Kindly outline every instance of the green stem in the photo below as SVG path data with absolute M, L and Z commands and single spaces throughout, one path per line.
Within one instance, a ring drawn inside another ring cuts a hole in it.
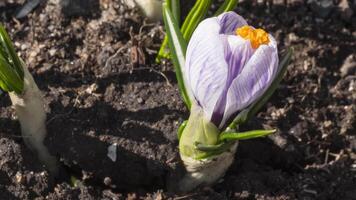
M 223 12 L 227 12 L 232 10 L 235 9 L 236 5 L 237 7 L 238 1 L 239 0 L 225 0 L 223 4 L 220 7 L 215 13 L 214 16 L 217 16 L 223 13 Z

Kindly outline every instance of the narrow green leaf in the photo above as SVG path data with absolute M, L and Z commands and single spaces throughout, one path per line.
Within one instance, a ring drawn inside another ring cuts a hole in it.
M 183 37 L 180 31 L 176 21 L 174 18 L 172 13 L 166 3 L 164 3 L 163 6 L 163 17 L 168 38 L 170 50 L 171 50 L 173 63 L 175 67 L 176 76 L 180 92 L 183 99 L 183 100 L 190 111 L 191 106 L 191 102 L 189 98 L 188 93 L 185 87 L 182 71 L 182 67 L 186 66 L 185 65 L 185 56 L 187 47 L 187 43 L 186 41 Z
M 15 69 L 16 73 L 18 73 L 20 77 L 23 77 L 24 75 L 23 67 L 21 61 L 16 52 L 13 46 L 9 36 L 6 31 L 4 27 L 1 24 L 0 26 L 0 39 L 1 43 L 3 43 L 14 65 L 13 65 Z
M 225 12 L 231 11 L 231 10 L 235 9 L 238 3 L 238 0 L 225 0 L 224 2 L 215 13 L 214 16 L 217 16 Z
M 19 94 L 22 93 L 23 87 L 23 80 L 24 74 L 22 62 L 16 53 L 11 41 L 4 27 L 0 23 L 0 87 L 5 91 L 9 92 L 14 91 Z
M 228 127 L 231 129 L 235 129 L 237 125 L 244 123 L 258 112 L 258 111 L 268 100 L 272 95 L 277 88 L 279 84 L 283 78 L 284 75 L 287 70 L 287 67 L 289 63 L 292 54 L 292 50 L 290 49 L 289 48 L 286 54 L 282 60 L 279 65 L 279 70 L 277 73 L 276 77 L 273 81 L 270 86 L 259 100 L 258 100 L 250 106 L 244 110 L 243 110 L 237 115 L 233 121 Z
M 166 0 L 167 6 L 172 9 L 172 13 L 174 17 L 177 22 L 178 26 L 180 25 L 180 0 Z M 165 36 L 159 51 L 155 61 L 157 62 L 155 63 L 160 63 L 160 62 L 162 58 L 169 59 L 169 50 L 167 44 L 168 46 L 168 39 L 167 35 Z
M 219 137 L 219 141 L 228 141 L 245 140 L 255 138 L 262 137 L 266 136 L 275 132 L 277 130 L 253 130 L 251 131 L 235 133 L 227 132 L 223 132 Z
M 171 5 L 170 7 L 172 11 L 172 13 L 174 17 L 177 22 L 178 26 L 180 26 L 181 9 L 180 6 L 180 0 L 169 0 L 171 1 Z
M 205 17 L 212 3 L 212 0 L 200 0 L 199 3 L 197 10 L 194 12 L 190 20 L 188 21 L 187 22 L 188 23 L 186 27 L 183 27 L 182 26 L 182 31 L 184 39 L 189 42 L 190 39 L 194 31 L 198 25 Z M 184 24 L 182 25 L 184 26 Z
M 4 91 L 9 92 L 14 91 L 19 94 L 22 92 L 23 88 L 23 79 L 21 79 L 11 66 L 6 62 L 2 56 L 0 56 L 0 80 L 1 84 L 0 85 Z
M 182 32 L 184 32 L 187 28 L 194 15 L 194 13 L 196 13 L 202 1 L 203 0 L 196 0 L 196 1 L 194 5 L 191 10 L 190 10 L 183 23 L 181 29 Z
M 195 143 L 195 148 L 200 151 L 208 152 L 217 151 L 222 148 L 225 144 L 226 143 L 221 143 L 214 145 L 208 145 L 199 143 Z
M 208 159 L 210 157 L 218 155 L 224 152 L 228 151 L 235 142 L 235 141 L 231 142 L 226 142 L 220 143 L 216 145 L 211 145 L 195 144 L 195 147 L 196 149 L 201 151 L 202 153 L 198 156 L 194 158 L 198 160 L 204 159 Z

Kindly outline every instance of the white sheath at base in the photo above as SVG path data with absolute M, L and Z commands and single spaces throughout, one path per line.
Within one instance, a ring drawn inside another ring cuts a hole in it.
M 192 190 L 198 187 L 203 186 L 211 185 L 217 181 L 222 177 L 223 177 L 227 170 L 233 162 L 236 151 L 238 145 L 237 141 L 230 149 L 230 150 L 216 156 L 214 156 L 208 159 L 196 160 L 190 157 L 180 156 L 183 161 L 187 171 L 187 174 L 183 178 L 178 185 L 179 185 L 179 191 L 183 192 L 187 192 Z
M 44 103 L 42 99 L 41 93 L 28 70 L 27 67 L 24 67 L 24 87 L 23 94 L 19 95 L 14 92 L 9 93 L 12 103 L 19 121 L 21 125 L 21 130 L 23 139 L 26 145 L 38 155 L 40 161 L 45 164 L 48 169 L 51 173 L 57 173 L 57 163 L 56 158 L 49 153 L 47 147 L 43 143 L 45 137 L 47 133 L 46 128 L 46 114 L 44 108 Z

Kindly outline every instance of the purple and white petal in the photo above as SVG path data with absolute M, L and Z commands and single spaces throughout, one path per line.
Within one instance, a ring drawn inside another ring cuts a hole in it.
M 244 68 L 238 76 L 233 81 L 227 93 L 226 105 L 223 119 L 220 125 L 220 129 L 229 120 L 232 115 L 245 108 L 255 101 L 261 97 L 264 92 L 269 86 L 273 80 L 278 70 L 278 55 L 276 43 L 274 39 L 270 35 L 270 43 L 267 45 L 261 45 L 255 52 L 251 58 L 244 67 Z
M 220 30 L 220 26 L 217 18 L 210 18 L 201 22 L 193 34 L 188 45 L 186 56 L 186 65 L 184 69 L 183 76 L 186 77 L 186 86 L 190 88 L 197 102 L 203 109 L 206 115 L 207 119 L 210 119 L 214 108 L 217 101 L 221 95 L 226 82 L 228 66 L 224 58 L 224 46 L 222 40 L 223 36 L 219 34 Z
M 219 21 L 220 27 L 220 33 L 222 34 L 226 34 L 233 35 L 237 28 L 238 28 L 242 26 L 247 25 L 247 23 L 244 18 L 234 12 L 227 12 L 222 14 L 217 17 Z
M 223 117 L 225 111 L 226 103 L 226 94 L 229 88 L 233 81 L 241 72 L 246 64 L 254 53 L 254 49 L 251 48 L 250 42 L 244 39 L 239 36 L 233 35 L 225 35 L 224 45 L 226 50 L 224 51 L 225 57 L 225 61 L 227 62 L 228 66 L 227 78 L 223 92 L 224 95 L 221 95 L 215 107 L 211 120 L 214 124 L 219 125 Z

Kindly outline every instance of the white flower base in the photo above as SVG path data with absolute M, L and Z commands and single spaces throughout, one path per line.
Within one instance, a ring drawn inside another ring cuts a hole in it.
M 56 158 L 49 153 L 47 147 L 43 143 L 45 137 L 47 133 L 46 128 L 46 114 L 44 108 L 44 104 L 41 93 L 36 84 L 32 76 L 26 67 L 24 67 L 24 90 L 23 94 L 19 95 L 14 92 L 9 93 L 11 100 L 17 116 L 21 125 L 21 130 L 23 139 L 26 145 L 38 155 L 40 161 L 45 164 L 48 169 L 53 173 L 57 173 L 57 163 Z
M 227 170 L 233 162 L 236 151 L 238 145 L 237 141 L 230 149 L 230 150 L 216 156 L 214 156 L 208 159 L 198 160 L 188 157 L 181 155 L 181 158 L 183 161 L 187 171 L 187 173 L 179 183 L 179 191 L 183 192 L 187 192 L 192 190 L 198 187 L 211 185 L 216 182 L 222 177 L 224 176 Z

